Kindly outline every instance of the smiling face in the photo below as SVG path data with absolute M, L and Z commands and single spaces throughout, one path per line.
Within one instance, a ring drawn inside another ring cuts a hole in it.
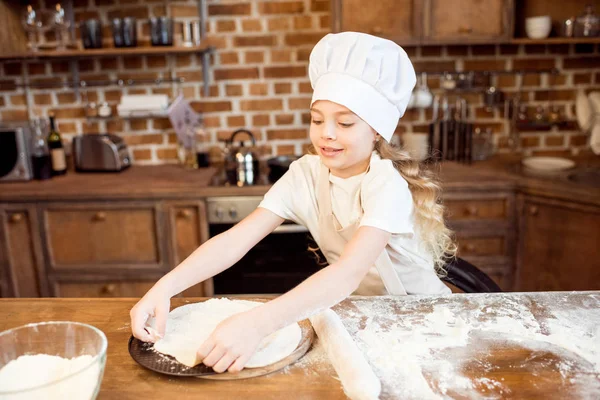
M 343 178 L 347 178 L 365 172 L 369 164 L 375 141 L 378 135 L 367 123 L 347 108 L 331 101 L 319 100 L 312 105 L 311 112 L 310 139 L 321 159 L 333 175 Z

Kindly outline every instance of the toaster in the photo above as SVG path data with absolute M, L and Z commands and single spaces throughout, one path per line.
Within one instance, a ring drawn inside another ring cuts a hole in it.
M 77 171 L 95 171 L 116 172 L 121 171 L 131 165 L 131 159 L 128 150 L 124 141 L 121 137 L 113 134 L 85 134 L 77 136 L 73 139 L 73 160 Z

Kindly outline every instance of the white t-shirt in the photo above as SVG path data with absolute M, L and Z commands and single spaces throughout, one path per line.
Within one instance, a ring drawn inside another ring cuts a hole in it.
M 391 160 L 381 159 L 377 153 L 373 151 L 368 172 L 345 179 L 330 175 L 330 185 L 333 213 L 342 227 L 346 227 L 361 218 L 358 226 L 372 226 L 392 233 L 386 249 L 404 287 L 409 294 L 446 294 L 452 291 L 438 278 L 434 270 L 432 258 L 415 233 L 412 196 L 407 183 L 393 165 Z M 321 162 L 318 155 L 306 155 L 291 164 L 289 170 L 272 187 L 265 195 L 259 206 L 269 210 L 281 217 L 307 227 L 318 244 L 320 242 L 318 222 L 317 188 Z

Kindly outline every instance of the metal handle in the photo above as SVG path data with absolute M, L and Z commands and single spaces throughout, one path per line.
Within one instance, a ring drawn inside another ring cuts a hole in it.
M 281 225 L 276 228 L 272 233 L 276 234 L 291 233 L 297 233 L 308 232 L 308 230 L 305 226 L 296 224 L 284 224 L 286 225 Z
M 94 221 L 105 221 L 106 219 L 106 213 L 101 211 L 102 212 L 98 212 L 93 216 Z
M 103 294 L 113 295 L 115 293 L 116 289 L 116 285 L 112 283 L 111 284 L 107 284 L 102 287 L 101 292 Z
M 458 33 L 465 34 L 469 34 L 473 32 L 473 31 L 472 27 L 470 27 L 462 26 L 458 28 Z
M 470 206 L 466 208 L 465 211 L 466 214 L 472 216 L 477 216 L 479 211 L 477 207 L 473 206 Z
M 185 219 L 189 220 L 191 218 L 192 214 L 192 212 L 188 209 L 185 209 L 178 211 L 177 216 L 179 218 Z
M 536 206 L 530 206 L 529 209 L 529 214 L 533 216 L 534 216 L 538 215 L 539 211 L 539 208 Z
M 22 213 L 15 213 L 11 215 L 9 219 L 10 223 L 18 223 L 23 220 L 24 217 Z

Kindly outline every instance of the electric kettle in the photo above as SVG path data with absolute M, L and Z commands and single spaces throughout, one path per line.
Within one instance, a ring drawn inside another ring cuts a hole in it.
M 229 181 L 233 184 L 240 186 L 252 185 L 256 183 L 259 173 L 259 162 L 258 157 L 253 151 L 256 145 L 256 141 L 254 135 L 248 130 L 244 129 L 240 129 L 233 132 L 231 136 L 226 142 L 225 167 Z M 246 147 L 243 140 L 239 140 L 239 147 L 234 147 L 235 137 L 241 134 L 247 134 L 250 138 L 252 143 L 252 147 Z

